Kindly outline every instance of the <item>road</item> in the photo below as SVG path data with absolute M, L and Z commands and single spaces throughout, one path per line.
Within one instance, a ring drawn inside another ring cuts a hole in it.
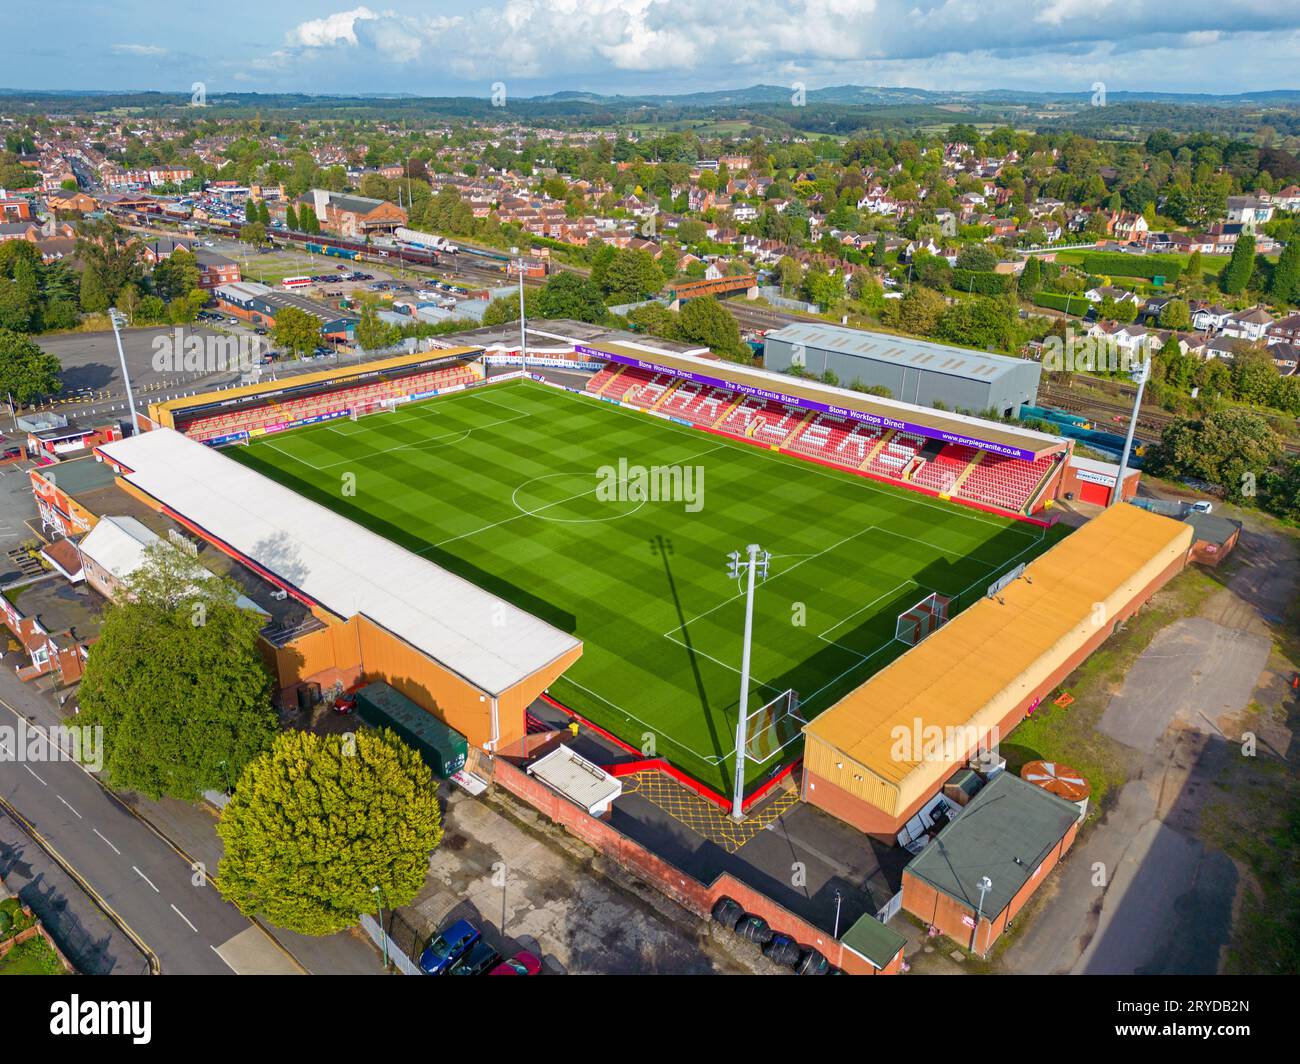
M 48 757 L 48 745 L 40 735 L 23 745 L 42 759 L 33 763 L 18 758 L 21 749 L 14 731 L 28 715 L 16 709 L 9 696 L 33 698 L 7 671 L 3 677 L 4 697 L 0 697 L 0 723 L 7 727 L 0 735 L 0 799 L 19 814 L 157 956 L 164 974 L 229 974 L 233 971 L 217 951 L 253 926 L 162 839 L 108 792 L 81 765 Z

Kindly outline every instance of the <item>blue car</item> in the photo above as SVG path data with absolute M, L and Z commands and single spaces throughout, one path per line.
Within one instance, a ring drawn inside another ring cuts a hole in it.
M 419 967 L 425 974 L 436 975 L 445 974 L 480 938 L 480 932 L 467 921 L 458 920 L 442 930 L 432 938 L 419 958 Z

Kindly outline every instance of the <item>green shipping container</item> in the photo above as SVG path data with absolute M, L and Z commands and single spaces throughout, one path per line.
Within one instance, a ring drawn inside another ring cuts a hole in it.
M 359 690 L 356 695 L 358 716 L 367 724 L 375 728 L 389 727 L 408 744 L 418 751 L 435 774 L 442 778 L 448 778 L 464 766 L 468 750 L 467 738 L 453 729 L 386 683 L 374 682 Z

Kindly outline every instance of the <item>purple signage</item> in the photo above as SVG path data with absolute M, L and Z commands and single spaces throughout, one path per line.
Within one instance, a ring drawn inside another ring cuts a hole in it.
M 633 358 L 575 343 L 574 352 L 598 357 L 651 372 L 667 374 L 706 386 L 718 388 L 763 400 L 773 400 L 804 409 L 809 409 L 874 426 L 911 433 L 951 444 L 965 446 L 1031 462 L 1036 456 L 1034 451 L 980 439 L 975 437 L 825 403 L 679 369 L 642 359 Z

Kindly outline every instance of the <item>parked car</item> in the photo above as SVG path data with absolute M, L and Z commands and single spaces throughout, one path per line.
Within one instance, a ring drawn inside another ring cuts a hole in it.
M 356 696 L 354 692 L 344 692 L 337 697 L 334 701 L 333 707 L 336 712 L 343 714 L 350 714 L 356 709 Z
M 459 920 L 439 931 L 433 936 L 419 958 L 419 967 L 424 974 L 438 975 L 447 973 L 480 939 L 480 932 L 466 920 Z
M 501 955 L 483 939 L 479 938 L 450 968 L 446 974 L 457 976 L 473 976 L 486 974 L 501 962 Z
M 1206 500 L 1199 500 L 1190 504 L 1189 508 L 1190 512 L 1208 514 L 1212 512 L 1213 506 L 1211 502 Z
M 502 975 L 521 975 L 530 976 L 540 974 L 542 967 L 540 959 L 530 952 L 526 951 L 521 951 L 497 965 L 488 972 L 489 975 L 497 976 Z

